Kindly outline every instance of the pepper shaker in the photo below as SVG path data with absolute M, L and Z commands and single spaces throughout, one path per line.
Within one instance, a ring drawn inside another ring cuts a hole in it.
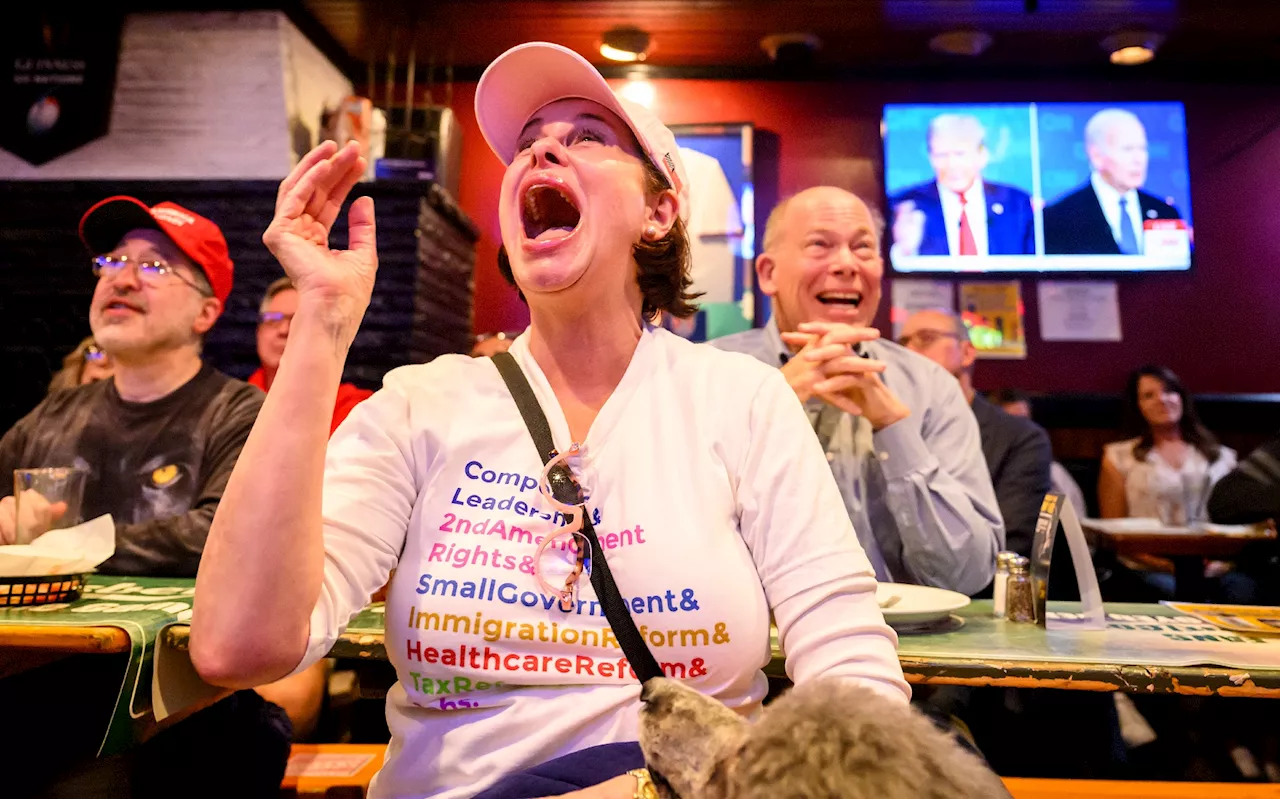
M 1030 561 L 1026 557 L 1018 556 L 1010 564 L 1006 593 L 1007 610 L 1006 619 L 1015 622 L 1035 622 L 1035 606 L 1030 573 Z
M 996 555 L 996 571 L 993 586 L 993 616 L 997 618 L 1005 618 L 1007 605 L 1007 579 L 1009 575 L 1011 562 L 1019 556 L 1016 552 L 1002 551 Z

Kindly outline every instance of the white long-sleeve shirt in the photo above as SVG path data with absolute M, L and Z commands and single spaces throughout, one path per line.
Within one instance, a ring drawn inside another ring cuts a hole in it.
M 395 568 L 386 606 L 386 647 L 399 679 L 386 698 L 391 740 L 385 765 L 370 789 L 374 797 L 466 797 L 507 774 L 595 744 L 637 740 L 638 687 L 584 575 L 578 607 L 566 614 L 535 582 L 531 562 L 540 538 L 559 526 L 537 488 L 541 459 L 506 387 L 490 360 L 445 355 L 429 364 L 400 368 L 387 375 L 383 389 L 355 409 L 329 443 L 324 490 L 325 578 L 301 669 L 325 655 L 344 626 Z M 594 421 L 575 466 L 614 577 L 652 651 L 668 673 L 746 713 L 758 706 L 766 694 L 770 608 L 778 625 L 792 679 L 842 675 L 904 701 L 910 695 L 895 656 L 896 639 L 875 604 L 875 578 L 801 407 L 778 372 L 746 356 L 694 345 L 660 329 L 646 328 L 623 378 Z M 567 422 L 522 335 L 511 349 L 535 390 L 559 449 L 570 445 Z

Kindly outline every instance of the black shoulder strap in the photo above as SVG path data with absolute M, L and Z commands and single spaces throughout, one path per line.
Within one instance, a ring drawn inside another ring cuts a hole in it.
M 592 547 L 592 567 L 590 579 L 605 615 L 626 657 L 642 684 L 652 678 L 664 676 L 661 668 L 639 632 L 627 606 L 616 585 L 593 527 L 588 509 L 584 507 L 583 533 Z M 554 443 L 548 422 L 529 383 L 515 359 L 507 351 L 492 355 L 492 360 L 506 383 L 533 439 L 544 465 L 553 457 Z M 573 490 L 574 483 L 570 480 L 556 480 L 551 482 L 557 492 Z M 566 497 L 557 495 L 557 499 L 566 504 L 583 505 L 581 496 Z

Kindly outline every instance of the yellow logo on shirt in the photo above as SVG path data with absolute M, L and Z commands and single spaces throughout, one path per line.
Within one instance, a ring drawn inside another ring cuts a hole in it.
M 157 468 L 152 473 L 151 477 L 153 484 L 157 487 L 163 487 L 173 482 L 179 476 L 179 471 L 177 466 L 172 464 Z

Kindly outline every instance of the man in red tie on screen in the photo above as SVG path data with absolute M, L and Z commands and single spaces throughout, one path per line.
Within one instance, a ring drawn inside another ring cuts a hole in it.
M 1034 252 L 1033 214 L 1029 194 L 1016 187 L 983 180 L 982 173 L 991 158 L 985 142 L 986 130 L 975 116 L 964 114 L 941 114 L 930 121 L 927 134 L 929 160 L 936 177 L 934 181 L 908 188 L 893 199 L 892 255 L 896 258 L 923 255 L 973 256 L 1030 254 Z
M 257 350 L 261 365 L 248 379 L 249 383 L 265 391 L 269 390 L 279 367 L 288 337 L 292 318 L 296 310 L 298 301 L 297 291 L 288 277 L 282 277 L 269 286 L 260 305 L 259 322 L 257 333 Z M 350 383 L 341 383 L 338 390 L 331 425 L 331 434 L 357 404 L 372 395 L 372 391 L 360 388 Z
M 1084 132 L 1085 150 L 1091 166 L 1090 181 L 1044 209 L 1044 237 L 1046 254 L 1084 254 L 1139 255 L 1143 253 L 1143 233 L 1145 220 L 1182 218 L 1173 206 L 1140 189 L 1147 180 L 1149 156 L 1145 127 L 1135 114 L 1124 109 L 1110 108 L 1097 112 L 1087 121 Z

